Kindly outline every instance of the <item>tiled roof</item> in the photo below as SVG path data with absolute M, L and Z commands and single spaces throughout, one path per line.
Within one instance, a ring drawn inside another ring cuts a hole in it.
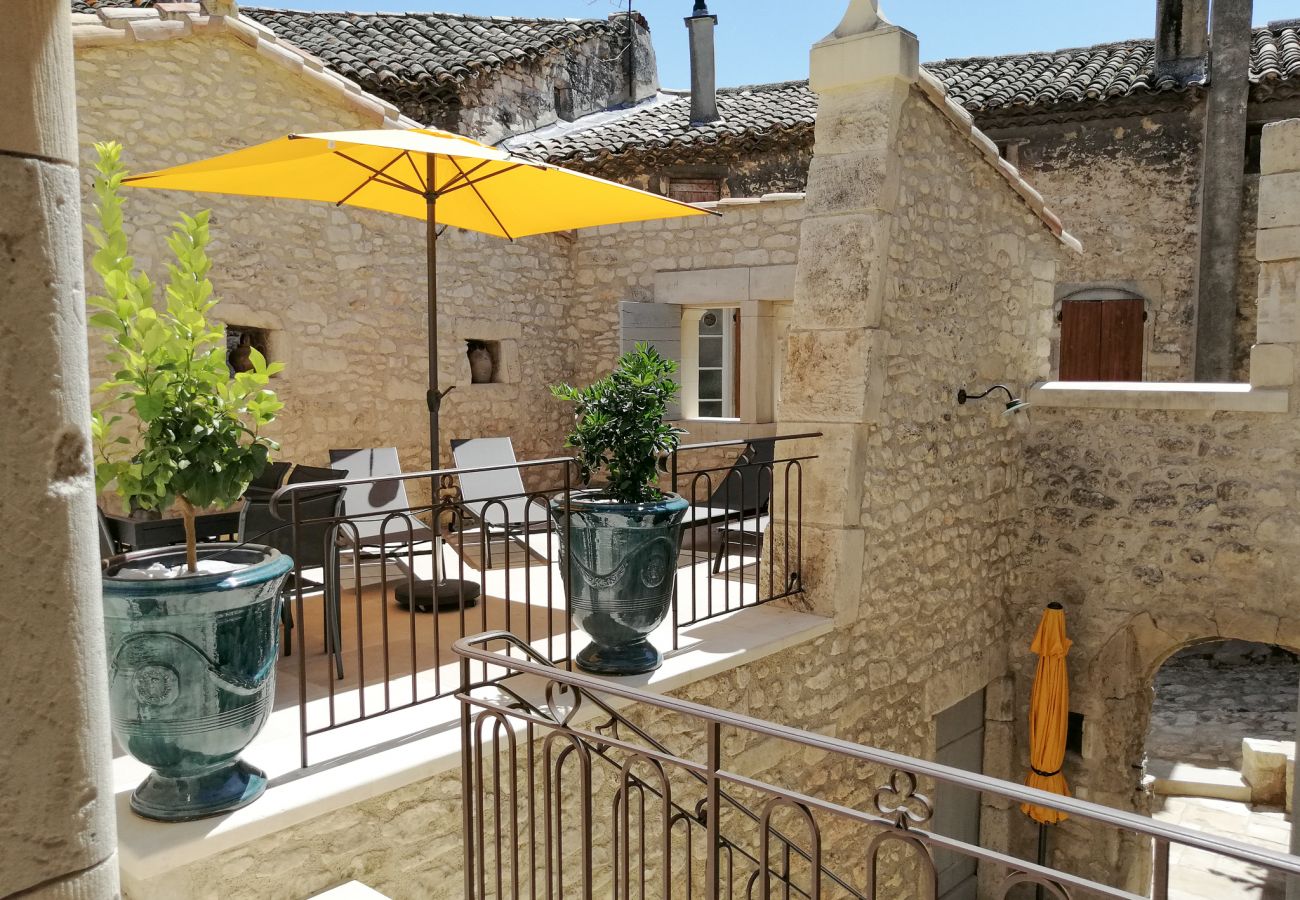
M 333 70 L 382 95 L 401 84 L 432 95 L 439 94 L 477 72 L 490 70 L 519 61 L 539 58 L 546 53 L 594 38 L 626 32 L 623 20 L 486 17 L 445 13 L 384 13 L 304 12 L 241 6 L 241 14 L 274 30 L 276 34 L 324 60 Z
M 1009 56 L 946 60 L 925 66 L 945 87 L 949 98 L 976 114 L 1091 104 L 1142 94 L 1185 91 L 1199 84 L 1164 78 L 1152 84 L 1153 41 L 1121 42 L 1080 49 Z M 558 162 L 605 157 L 633 151 L 653 152 L 667 149 L 765 138 L 813 125 L 818 101 L 805 81 L 720 90 L 718 98 L 723 121 L 702 127 L 689 125 L 689 98 L 681 97 L 660 105 L 635 110 L 585 129 L 580 126 L 565 134 L 531 140 L 527 134 L 512 144 Z M 1262 86 L 1300 78 L 1300 31 L 1292 22 L 1279 27 L 1255 30 L 1251 80 Z
M 1203 81 L 1154 76 L 1154 43 L 1150 40 L 1136 40 L 1084 48 L 993 57 L 946 60 L 926 65 L 948 88 L 951 96 L 972 112 L 977 112 L 1098 102 L 1145 93 L 1180 92 L 1202 85 Z M 1257 29 L 1254 34 L 1251 71 L 1252 83 L 1269 83 L 1300 76 L 1300 35 L 1292 25 L 1271 29 Z
M 153 7 L 155 0 L 71 0 L 71 9 L 73 13 L 92 13 L 98 9 L 107 8 Z
M 801 129 L 812 130 L 818 101 L 805 80 L 773 84 L 719 89 L 716 103 L 721 119 L 709 125 L 691 126 L 690 121 L 691 98 L 685 95 L 668 96 L 661 102 L 649 104 L 591 128 L 582 128 L 548 139 L 511 141 L 512 148 L 537 154 L 556 162 L 618 153 L 633 149 L 647 150 L 714 145 L 734 141 L 757 142 L 770 135 L 778 135 Z

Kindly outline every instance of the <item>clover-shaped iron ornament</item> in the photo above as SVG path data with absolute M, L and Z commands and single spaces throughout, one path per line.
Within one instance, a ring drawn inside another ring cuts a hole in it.
M 545 693 L 547 710 L 551 718 L 561 726 L 568 727 L 581 706 L 583 698 L 581 692 L 571 685 L 551 680 L 546 686 Z M 566 707 L 564 704 L 570 695 L 572 699 L 572 704 Z
M 922 794 L 916 792 L 917 782 L 916 778 L 912 773 L 896 769 L 891 775 L 889 784 L 879 787 L 872 800 L 879 814 L 894 818 L 896 827 L 905 830 L 912 825 L 920 825 L 930 820 L 933 814 L 933 809 L 929 798 Z

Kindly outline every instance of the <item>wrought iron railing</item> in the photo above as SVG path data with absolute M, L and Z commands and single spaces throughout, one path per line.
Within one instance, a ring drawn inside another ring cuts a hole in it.
M 1184 847 L 1259 867 L 1277 878 L 1300 874 L 1300 858 L 929 762 L 655 694 L 612 681 L 556 668 L 514 636 L 499 632 L 459 640 L 454 647 L 462 665 L 461 716 L 465 896 L 468 900 L 562 898 L 798 898 L 844 897 L 877 900 L 939 896 L 938 854 L 974 859 L 984 868 L 991 898 L 1027 897 L 1037 891 L 1055 900 L 1089 897 L 1168 900 L 1171 848 Z M 1128 846 L 1151 842 L 1155 877 L 1143 893 L 939 834 L 933 827 L 935 805 L 920 789 L 942 782 L 1001 805 L 1033 803 L 1129 836 Z M 476 685 L 470 674 L 479 665 L 516 678 Z
M 279 545 L 296 560 L 288 602 L 294 628 L 286 645 L 296 657 L 301 765 L 309 765 L 311 740 L 333 731 L 450 697 L 458 689 L 452 641 L 498 627 L 514 632 L 552 664 L 567 665 L 573 654 L 574 625 L 559 562 L 563 533 L 546 510 L 552 499 L 580 490 L 574 460 L 558 458 L 516 464 L 289 484 L 268 500 L 273 522 L 242 540 Z M 683 628 L 733 611 L 801 593 L 803 466 L 811 457 L 773 451 L 802 436 L 767 438 L 762 459 L 755 456 L 755 442 L 739 441 L 687 446 L 663 461 L 665 478 L 693 503 L 679 560 L 671 630 L 674 650 Z M 526 490 L 468 501 L 459 489 L 463 477 L 517 469 Z M 425 504 L 388 503 L 381 513 L 332 506 L 328 498 L 344 490 L 382 498 L 425 488 L 435 499 Z M 442 593 L 444 611 L 429 615 L 419 607 L 429 599 L 436 551 L 439 575 L 453 586 Z M 711 465 L 701 462 L 707 454 L 736 461 Z M 497 677 L 486 667 L 476 674 L 482 683 Z

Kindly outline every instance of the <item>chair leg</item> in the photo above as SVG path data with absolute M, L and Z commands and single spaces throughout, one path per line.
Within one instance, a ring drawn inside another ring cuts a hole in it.
M 292 634 L 294 627 L 294 623 L 291 599 L 282 596 L 281 607 L 281 621 L 283 629 L 283 638 L 284 656 L 288 657 L 292 655 Z
M 712 572 L 715 576 L 720 573 L 723 560 L 726 558 L 729 544 L 729 534 L 724 527 L 720 532 L 721 541 L 713 562 Z
M 339 588 L 337 573 L 337 557 L 326 568 L 324 575 L 323 601 L 325 608 L 327 639 L 327 651 L 333 656 L 334 660 L 337 680 L 343 680 L 344 674 L 341 651 L 341 592 Z

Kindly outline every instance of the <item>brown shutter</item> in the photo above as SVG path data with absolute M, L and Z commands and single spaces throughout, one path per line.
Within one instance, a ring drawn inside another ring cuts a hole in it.
M 1142 381 L 1144 306 L 1142 299 L 1123 299 L 1066 301 L 1062 306 L 1062 321 L 1059 379 L 1063 381 Z
M 1080 301 L 1068 301 L 1062 304 L 1062 323 L 1059 379 L 1063 381 L 1100 381 L 1101 363 L 1102 304 L 1098 302 Z
M 1116 299 L 1094 304 L 1102 307 L 1100 353 L 1101 366 L 1100 381 L 1142 381 L 1143 319 L 1143 301 L 1136 299 Z
M 719 179 L 711 179 L 670 178 L 668 189 L 668 196 L 673 199 L 688 203 L 696 203 L 715 202 L 721 199 L 722 187 Z

